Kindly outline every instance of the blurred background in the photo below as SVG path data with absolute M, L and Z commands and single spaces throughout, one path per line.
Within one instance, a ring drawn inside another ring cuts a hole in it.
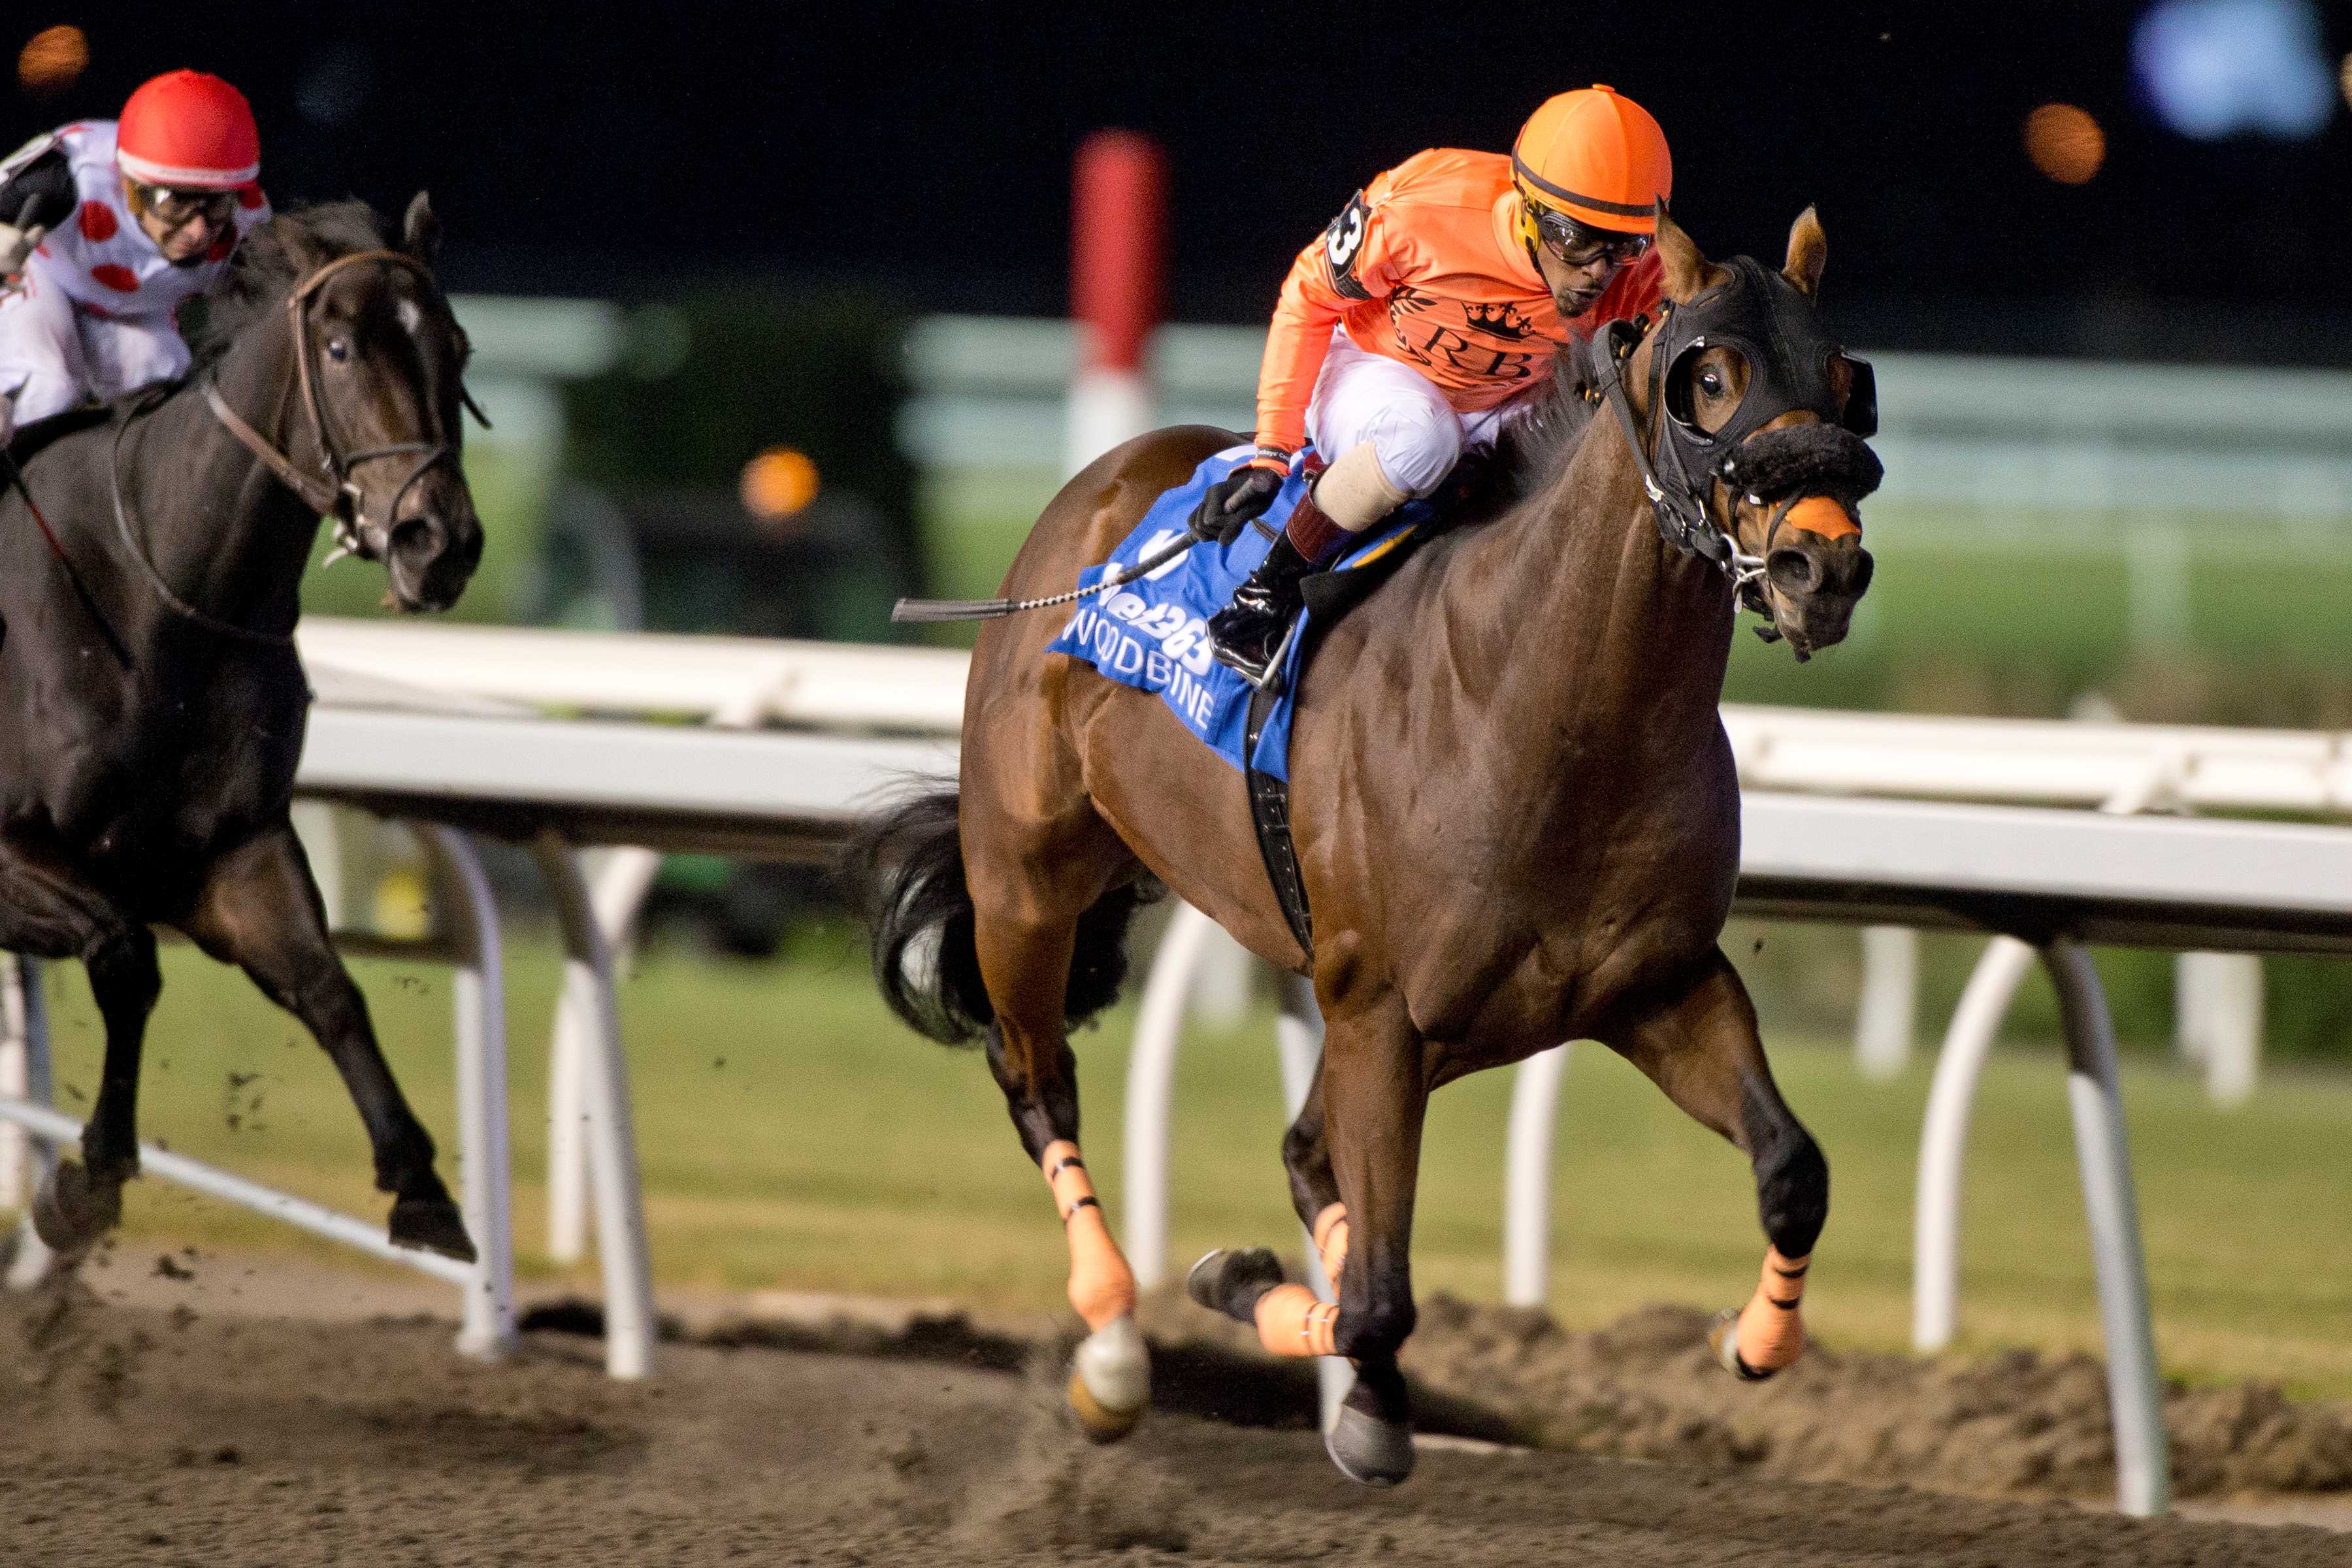
M 2352 730 L 2352 9 L 2307 0 L 2139 0 L 2127 4 L 1380 7 L 693 5 L 665 8 L 76 5 L 14 8 L 5 141 L 116 109 L 139 80 L 184 64 L 227 76 L 258 111 L 265 185 L 278 204 L 360 195 L 389 213 L 428 188 L 449 236 L 441 270 L 478 350 L 473 383 L 497 426 L 466 452 L 490 547 L 457 617 L 516 624 L 886 641 L 898 594 L 986 595 L 1070 465 L 1067 395 L 1086 346 L 1070 323 L 1073 158 L 1105 127 L 1148 136 L 1163 170 L 1165 265 L 1141 374 L 1155 419 L 1247 426 L 1264 323 L 1290 258 L 1373 174 L 1432 144 L 1500 149 L 1547 94 L 1605 80 L 1654 111 L 1674 144 L 1676 215 L 1709 251 L 1779 256 L 1797 211 L 1816 203 L 1831 241 L 1825 303 L 1850 346 L 1877 362 L 1888 481 L 1865 518 L 1880 570 L 1849 642 L 1800 670 L 1781 649 L 1738 638 L 1729 700 L 1921 711 Z M 937 1078 L 942 1117 L 1007 1175 L 1006 1214 L 1034 1208 L 983 1072 L 890 1035 L 820 880 L 805 873 L 679 858 L 666 868 L 646 957 L 672 997 L 726 997 L 710 1019 L 632 1018 L 634 1051 L 732 1060 L 746 1114 L 813 1088 L 758 1021 L 787 1006 L 827 1022 L 823 1092 L 862 1105 Z M 2179 1114 L 2195 1164 L 2148 1175 L 2151 1215 L 2242 1202 L 2210 1186 L 2213 1166 L 2311 1153 L 2292 1204 L 2337 1204 L 2352 1040 L 2352 989 L 2339 965 L 2274 958 L 2263 963 L 2265 1062 L 2288 1072 L 2227 1132 L 2188 1096 Z M 1866 1102 L 1828 1047 L 1850 1034 L 1859 965 L 1852 934 L 1775 928 L 1736 934 L 1770 1025 L 1836 1117 L 1905 1122 L 1917 1098 Z M 827 1277 L 795 1248 L 835 1221 L 750 1219 L 736 1193 L 664 1220 L 662 1205 L 720 1169 L 668 1172 L 651 1155 L 656 1236 L 700 1236 L 665 1265 L 739 1283 Z M 2170 956 L 2102 954 L 2127 1049 L 2161 1074 L 2176 1042 Z M 286 1030 L 229 979 L 180 981 L 180 1026 L 226 1056 Z M 1648 1213 L 1661 1180 L 1627 1190 L 1623 1237 L 1664 1290 L 1717 1265 L 1654 1240 L 1692 1219 Z M 1594 1054 L 1632 1088 L 1616 1128 L 1664 1173 L 1696 1149 L 1663 1101 Z M 1032 1227 L 934 1286 L 1019 1293 L 1057 1278 L 1031 1262 Z M 1938 937 L 1925 946 L 1922 1026 L 1947 1017 L 1979 943 Z M 2287 1265 L 2269 1301 L 2352 1328 L 2343 1279 Z M 1270 1089 L 1234 1179 L 1278 1217 Z M 2021 1194 L 2069 1175 L 2032 1166 L 2048 1083 L 2004 1123 Z M 376 586 L 359 574 L 311 577 L 313 614 L 374 616 Z M 646 1123 L 699 1127 L 709 1102 L 650 1067 Z M 1730 1163 L 1724 1253 L 1749 1268 L 1744 1173 Z M 1485 1206 L 1432 1244 L 1491 1268 Z M 2013 1027 L 2026 1045 L 2055 1034 L 2048 993 L 2030 987 Z M 1248 1020 L 1231 1018 L 1205 1062 L 1255 1060 Z M 771 1196 L 838 1174 L 779 1155 Z M 2016 1324 L 2032 1324 L 2044 1280 L 2019 1265 Z M 766 1124 L 748 1121 L 730 1160 L 767 1158 Z M 2210 1293 L 2199 1304 L 2221 1334 L 2245 1300 Z M 2352 1357 L 2328 1352 L 2310 1375 L 2352 1387 Z M 1900 1225 L 1885 1236 L 1888 1299 L 1901 1295 Z M 921 1208 L 938 1176 L 871 1199 Z

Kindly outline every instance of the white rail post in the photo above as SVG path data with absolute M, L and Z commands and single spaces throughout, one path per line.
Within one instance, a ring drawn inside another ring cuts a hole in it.
M 589 1157 L 587 1145 L 586 1037 L 590 1027 L 568 985 L 559 998 L 550 1055 L 548 1170 L 549 1254 L 556 1262 L 575 1263 L 586 1256 Z M 617 953 L 626 946 L 661 863 L 659 853 L 633 846 L 609 851 L 595 876 L 590 901 L 609 950 Z
M 2034 960 L 2034 948 L 2011 937 L 1995 937 L 1981 955 L 1951 1020 L 1933 1079 L 1922 1130 L 1915 1216 L 1914 1345 L 1923 1352 L 1944 1349 L 1956 1332 L 1958 1266 L 1958 1222 L 1965 1138 L 1975 1087 L 2017 985 Z M 2133 815 L 2156 808 L 2173 797 L 2186 763 L 2176 748 L 2167 747 L 2112 793 L 2098 809 L 2105 815 Z
M 1550 1189 L 1558 1102 L 1570 1048 L 1565 1043 L 1525 1059 L 1516 1071 L 1507 1133 L 1504 1210 L 1504 1296 L 1509 1305 L 1537 1307 L 1545 1305 L 1549 1297 L 1551 1216 Z
M 1281 1009 L 1276 1025 L 1286 1119 L 1296 1121 L 1311 1089 L 1321 1057 L 1324 1027 L 1310 979 L 1285 973 L 1280 983 Z M 1354 1368 L 1344 1356 L 1317 1357 L 1321 1426 L 1328 1432 L 1354 1382 Z M 1302 1226 L 1306 1272 L 1310 1288 L 1326 1302 L 1337 1300 L 1337 1282 L 1327 1278 L 1310 1231 Z
M 1899 1077 L 1909 1063 L 1914 1041 L 1917 990 L 1917 932 L 1901 926 L 1867 926 L 1862 931 L 1863 982 L 1857 1012 L 1855 1037 L 1857 1066 L 1866 1079 L 1882 1081 Z
M 613 984 L 611 952 L 572 851 L 551 835 L 536 841 L 531 848 L 555 905 L 566 948 L 565 990 L 572 1007 L 586 1025 L 585 1110 L 604 1285 L 607 1371 L 614 1378 L 635 1379 L 650 1376 L 656 1324 L 627 1078 Z
M 516 1340 L 502 959 L 502 948 L 494 898 L 473 846 L 463 832 L 436 824 L 417 824 L 415 830 L 433 863 L 444 896 L 440 900 L 457 952 L 453 986 L 460 1179 L 463 1208 L 478 1257 L 464 1289 L 458 1350 L 468 1356 L 497 1360 L 510 1352 Z
M 1162 934 L 1141 998 L 1130 1057 L 1125 1102 L 1124 1184 L 1126 1247 L 1139 1289 L 1156 1288 L 1169 1277 L 1170 1151 L 1174 1072 L 1186 1005 L 1194 987 L 1194 972 L 1220 929 L 1196 908 L 1179 902 Z
M 1938 1055 L 1924 1118 L 1916 1196 L 1913 1343 L 1920 1352 L 1936 1352 L 1949 1344 L 1956 1329 L 1958 1264 L 1958 1226 L 1966 1135 L 1977 1083 L 2018 984 L 2035 959 L 2035 949 L 2021 941 L 2002 935 L 1990 941 L 1965 988 Z
M 587 1243 L 589 1153 L 584 1134 L 587 1116 L 585 1061 L 587 1024 L 568 986 L 559 996 L 549 1051 L 548 1253 L 555 1261 L 572 1263 L 583 1258 Z M 591 905 L 610 954 L 625 952 L 662 861 L 659 852 L 637 846 L 608 850 L 593 879 Z M 748 684 L 713 711 L 708 722 L 715 729 L 754 729 L 762 725 L 793 679 L 789 667 L 771 664 L 757 671 Z
M 0 1081 L 0 1095 L 15 1095 L 37 1107 L 52 1104 L 51 1044 L 39 962 L 32 957 L 0 954 L 0 969 L 7 974 L 5 1029 L 16 1044 L 15 1082 Z M 55 1143 L 7 1122 L 8 1131 L 20 1136 L 17 1148 L 31 1154 L 20 1167 L 25 1211 L 19 1221 L 16 1241 L 2 1287 L 18 1290 L 31 1289 L 47 1278 L 54 1256 L 35 1232 L 30 1216 L 29 1196 L 47 1177 L 56 1160 Z
M 2242 1104 L 2252 1095 L 2257 1080 L 2263 1033 L 2263 975 L 2261 957 L 2251 954 L 2183 952 L 2176 959 L 2176 1009 L 2179 1046 L 2183 1057 L 2204 1067 L 2209 1098 L 2225 1108 Z
M 2068 1092 L 2091 1241 L 2105 1341 L 2118 1474 L 2118 1510 L 2128 1515 L 2145 1517 L 2164 1512 L 2168 1505 L 2168 1446 L 2148 1301 L 2146 1269 L 2121 1100 L 2112 1026 L 2097 972 L 2089 953 L 2071 940 L 2060 939 L 2042 951 L 2043 960 L 2057 988 L 2069 1052 Z
M 26 1091 L 26 1050 L 23 997 L 19 963 L 29 962 L 0 952 L 0 1095 L 23 1099 Z M 31 1189 L 27 1183 L 28 1144 L 26 1131 L 13 1123 L 0 1123 L 0 1207 L 14 1208 L 24 1205 Z

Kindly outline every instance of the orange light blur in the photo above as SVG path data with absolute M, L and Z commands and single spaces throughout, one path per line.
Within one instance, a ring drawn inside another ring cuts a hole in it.
M 815 462 L 803 453 L 788 447 L 769 447 L 751 459 L 743 468 L 740 489 L 741 502 L 751 514 L 766 521 L 777 521 L 793 516 L 806 507 L 819 492 L 819 476 Z
M 2096 174 L 2105 161 L 2105 148 L 2104 132 L 2095 119 L 2081 108 L 2066 103 L 2049 103 L 2034 109 L 2025 119 L 2023 132 L 2025 150 L 2036 168 L 2050 179 L 2064 184 L 2084 184 Z
M 20 86 L 28 92 L 42 95 L 56 94 L 72 84 L 89 65 L 89 54 L 87 37 L 79 27 L 62 25 L 46 28 L 34 35 L 24 46 L 17 59 L 17 74 Z

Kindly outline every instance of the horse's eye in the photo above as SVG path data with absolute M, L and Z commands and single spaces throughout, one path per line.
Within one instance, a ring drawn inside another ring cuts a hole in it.
M 337 363 L 342 363 L 348 360 L 350 353 L 348 340 L 338 337 L 330 340 L 327 345 L 327 352 L 330 358 Z
M 1710 397 L 1722 395 L 1724 389 L 1723 380 L 1718 373 L 1710 370 L 1702 373 L 1700 379 L 1700 386 L 1703 392 Z

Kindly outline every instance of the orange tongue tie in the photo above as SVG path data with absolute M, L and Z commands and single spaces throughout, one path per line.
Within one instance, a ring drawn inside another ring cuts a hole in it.
M 1833 540 L 1861 533 L 1860 526 L 1842 504 L 1827 497 L 1811 496 L 1799 500 L 1790 510 L 1784 520 L 1788 525 Z

